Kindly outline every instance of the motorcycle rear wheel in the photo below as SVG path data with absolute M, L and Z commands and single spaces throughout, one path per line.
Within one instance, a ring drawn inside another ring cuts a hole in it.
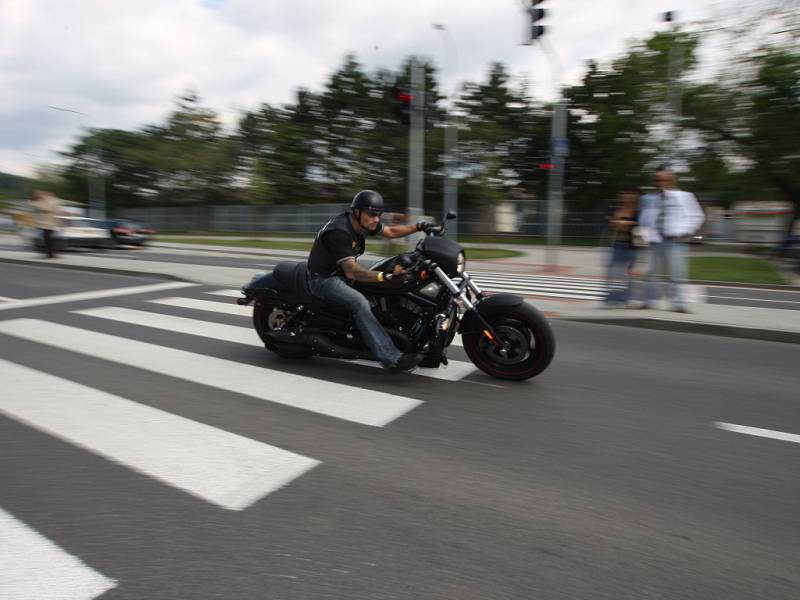
M 462 335 L 463 347 L 472 362 L 481 370 L 495 378 L 518 381 L 535 377 L 548 367 L 555 353 L 555 339 L 547 320 L 531 305 L 523 303 L 515 307 L 493 311 L 483 315 L 503 341 L 508 343 L 509 347 L 504 356 L 480 330 Z
M 274 329 L 282 326 L 285 322 L 285 314 L 283 310 L 280 306 L 256 302 L 254 306 L 253 317 L 253 321 L 255 329 L 266 348 L 284 358 L 295 359 L 306 358 L 312 356 L 312 352 L 310 348 L 298 345 L 280 344 L 275 343 L 267 334 Z

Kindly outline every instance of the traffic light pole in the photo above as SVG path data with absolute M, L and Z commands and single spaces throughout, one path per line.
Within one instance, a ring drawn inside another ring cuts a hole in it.
M 424 115 L 425 73 L 424 67 L 417 59 L 413 59 L 411 66 L 411 91 L 412 95 L 409 135 L 407 210 L 408 222 L 413 223 L 421 220 L 423 213 L 423 182 L 425 113 Z M 415 245 L 414 236 L 409 236 L 410 249 Z

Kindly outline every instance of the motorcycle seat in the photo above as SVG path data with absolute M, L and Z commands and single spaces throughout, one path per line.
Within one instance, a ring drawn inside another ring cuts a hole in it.
M 273 270 L 273 274 L 280 285 L 283 292 L 292 296 L 305 303 L 318 304 L 322 302 L 312 294 L 308 285 L 308 275 L 306 263 L 292 262 L 285 261 L 277 263 Z

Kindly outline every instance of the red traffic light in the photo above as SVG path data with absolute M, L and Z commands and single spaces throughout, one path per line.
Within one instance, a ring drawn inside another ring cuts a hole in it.
M 541 170 L 550 170 L 554 169 L 554 164 L 552 163 L 546 163 L 542 162 L 544 163 L 538 163 L 538 169 Z

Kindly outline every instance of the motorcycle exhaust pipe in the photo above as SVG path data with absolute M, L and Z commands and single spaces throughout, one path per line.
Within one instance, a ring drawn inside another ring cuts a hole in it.
M 305 333 L 298 335 L 294 335 L 288 332 L 282 331 L 272 331 L 267 335 L 276 343 L 283 344 L 298 345 L 310 347 L 315 355 L 323 357 L 337 358 L 354 360 L 359 359 L 376 360 L 374 356 L 370 350 L 366 348 L 356 348 L 346 347 L 338 344 L 326 336 L 319 333 Z

